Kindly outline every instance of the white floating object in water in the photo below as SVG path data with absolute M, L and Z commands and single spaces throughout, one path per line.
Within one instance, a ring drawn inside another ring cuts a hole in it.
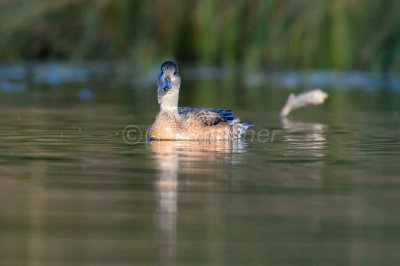
M 308 105 L 318 105 L 323 103 L 328 96 L 328 94 L 324 92 L 319 89 L 314 90 L 299 94 L 300 95 L 290 94 L 290 95 L 280 113 L 281 117 L 285 117 L 288 116 L 291 111 Z

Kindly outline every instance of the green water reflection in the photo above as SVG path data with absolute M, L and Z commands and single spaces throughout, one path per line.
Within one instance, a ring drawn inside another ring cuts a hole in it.
M 123 141 L 123 129 L 129 125 L 136 125 L 144 132 L 158 111 L 153 84 L 130 88 L 117 85 L 89 87 L 90 93 L 79 94 L 81 87 L 74 85 L 50 87 L 32 86 L 21 92 L 1 92 L 0 195 L 0 265 L 293 265 L 394 265 L 400 261 L 400 214 L 397 209 L 400 196 L 400 120 L 398 95 L 394 92 L 330 89 L 330 98 L 326 105 L 298 111 L 290 120 L 280 121 L 277 114 L 289 91 L 260 87 L 237 89 L 226 97 L 219 97 L 232 89 L 212 80 L 198 84 L 186 82 L 181 101 L 185 105 L 201 105 L 233 108 L 243 120 L 255 120 L 257 133 L 264 128 L 277 133 L 273 141 L 269 138 L 260 140 L 249 138 L 244 143 L 214 142 L 169 142 L 147 143 L 143 139 L 133 146 Z

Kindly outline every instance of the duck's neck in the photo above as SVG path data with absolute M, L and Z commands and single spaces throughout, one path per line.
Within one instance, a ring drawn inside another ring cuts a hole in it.
M 177 106 L 173 107 L 168 106 L 164 106 L 160 105 L 160 111 L 163 112 L 178 114 L 178 110 Z
M 177 122 L 181 120 L 181 117 L 176 106 L 175 107 L 167 106 L 160 105 L 160 111 L 159 115 L 160 117 L 164 117 L 166 116 L 173 119 L 173 120 Z
M 179 96 L 179 89 L 174 89 L 163 95 L 160 99 L 159 97 L 160 110 L 163 111 L 173 112 L 177 111 Z

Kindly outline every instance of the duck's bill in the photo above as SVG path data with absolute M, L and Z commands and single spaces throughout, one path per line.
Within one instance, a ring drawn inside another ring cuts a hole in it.
M 172 84 L 171 80 L 167 79 L 165 79 L 163 80 L 162 89 L 165 91 L 167 91 L 172 88 Z

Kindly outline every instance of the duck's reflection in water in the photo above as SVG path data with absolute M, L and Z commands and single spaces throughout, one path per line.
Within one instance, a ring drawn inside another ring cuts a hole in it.
M 222 161 L 229 164 L 239 163 L 243 158 L 239 154 L 245 151 L 245 143 L 238 141 L 154 141 L 147 143 L 148 148 L 152 151 L 155 157 L 159 176 L 155 183 L 157 198 L 157 208 L 155 214 L 155 221 L 157 229 L 159 233 L 158 239 L 160 256 L 160 262 L 164 265 L 171 265 L 175 264 L 177 240 L 177 223 L 178 209 L 177 205 L 178 195 L 178 173 L 193 174 L 211 173 L 212 169 L 208 169 L 202 164 L 209 162 Z

